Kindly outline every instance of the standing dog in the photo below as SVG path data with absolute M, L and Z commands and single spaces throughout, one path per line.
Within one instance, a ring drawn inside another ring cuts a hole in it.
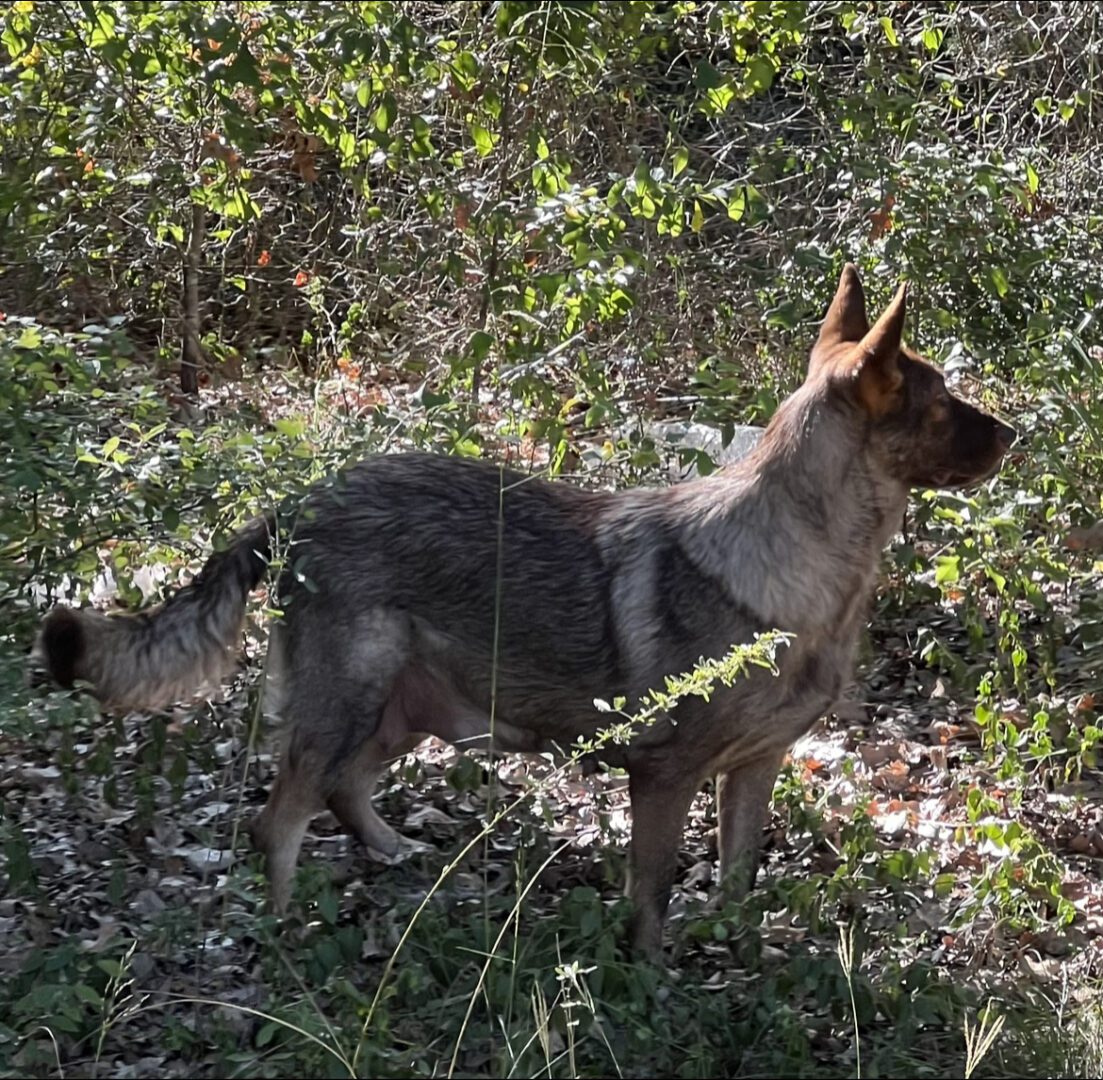
M 834 702 L 850 671 L 882 549 L 903 518 L 909 488 L 966 486 L 992 475 L 1014 438 L 1013 429 L 949 394 L 939 372 L 903 345 L 906 287 L 870 327 L 857 271 L 847 265 L 813 350 L 806 382 L 780 408 L 750 456 L 704 479 L 663 490 L 595 492 L 509 473 L 492 465 L 418 453 L 375 457 L 312 492 L 298 512 L 291 560 L 278 585 L 285 616 L 275 628 L 268 672 L 290 730 L 277 781 L 252 833 L 266 859 L 274 903 L 286 907 L 303 837 L 312 817 L 327 808 L 371 850 L 393 854 L 403 841 L 371 806 L 374 784 L 389 762 L 432 734 L 457 743 L 490 736 L 505 751 L 535 751 L 570 743 L 604 725 L 593 699 L 623 694 L 630 703 L 672 674 L 775 627 L 796 635 L 775 676 L 757 671 L 705 700 L 691 697 L 621 751 L 629 775 L 633 819 L 628 890 L 634 902 L 633 944 L 645 952 L 658 951 L 687 810 L 704 781 L 718 776 L 720 873 L 738 895 L 751 886 L 765 811 L 784 753 Z M 191 583 L 153 612 L 122 618 L 59 607 L 45 619 L 36 650 L 47 671 L 62 685 L 86 679 L 105 703 L 116 708 L 158 705 L 191 691 L 202 678 L 218 678 L 239 639 L 247 596 L 266 573 L 274 522 L 258 518 Z

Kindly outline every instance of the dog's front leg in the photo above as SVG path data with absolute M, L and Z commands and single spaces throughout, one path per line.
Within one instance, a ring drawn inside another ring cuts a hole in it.
M 632 772 L 630 778 L 632 828 L 627 892 L 634 905 L 632 940 L 633 949 L 647 956 L 655 957 L 661 952 L 663 922 L 676 875 L 678 850 L 689 808 L 698 787 L 698 783 Z
M 773 788 L 785 754 L 785 750 L 757 758 L 721 773 L 717 780 L 719 869 L 722 888 L 731 896 L 740 900 L 753 886 L 758 867 L 763 828 L 767 820 Z

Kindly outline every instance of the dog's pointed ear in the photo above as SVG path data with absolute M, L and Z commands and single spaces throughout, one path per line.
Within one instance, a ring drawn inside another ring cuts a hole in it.
M 848 262 L 843 269 L 834 298 L 825 316 L 812 356 L 813 364 L 838 344 L 860 342 L 870 330 L 867 317 L 864 293 L 856 267 Z
M 846 367 L 856 388 L 858 401 L 870 416 L 878 417 L 890 411 L 899 403 L 899 393 L 904 380 L 899 361 L 906 315 L 907 282 L 901 284 L 893 300 L 860 341 Z

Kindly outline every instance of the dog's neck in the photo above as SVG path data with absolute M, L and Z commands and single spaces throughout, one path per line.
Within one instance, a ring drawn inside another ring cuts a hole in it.
M 881 552 L 901 524 L 908 499 L 906 486 L 884 473 L 872 448 L 867 426 L 808 395 L 796 395 L 782 407 L 754 452 L 746 459 L 720 472 L 729 497 L 710 500 L 698 537 L 725 566 L 734 590 L 772 627 L 797 633 L 842 632 L 861 616 L 879 565 Z

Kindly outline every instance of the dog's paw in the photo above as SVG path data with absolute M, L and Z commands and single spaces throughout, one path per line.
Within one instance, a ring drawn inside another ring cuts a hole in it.
M 397 865 L 417 855 L 425 854 L 435 851 L 433 845 L 396 834 L 393 845 L 388 845 L 387 851 L 371 845 L 365 845 L 365 850 L 372 861 L 386 865 Z

